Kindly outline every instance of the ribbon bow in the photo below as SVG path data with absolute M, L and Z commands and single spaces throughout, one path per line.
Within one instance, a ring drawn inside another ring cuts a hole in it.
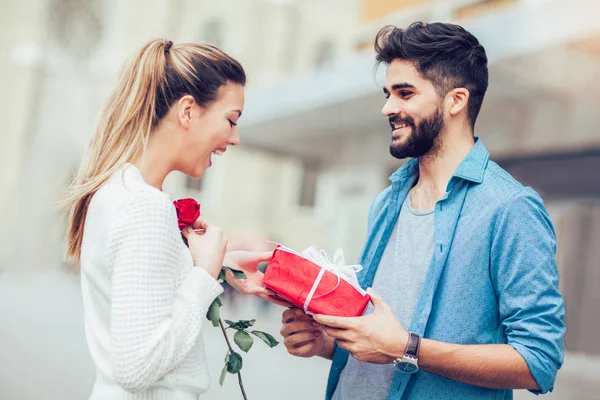
M 332 262 L 325 250 L 319 250 L 313 245 L 308 248 L 301 253 L 302 256 L 320 266 L 321 270 L 318 275 L 306 299 L 304 306 L 304 311 L 308 313 L 308 308 L 310 301 L 314 298 L 322 297 L 336 290 L 340 283 L 340 279 L 344 279 L 355 288 L 364 296 L 366 293 L 361 287 L 355 274 L 364 268 L 360 265 L 344 265 L 344 257 L 342 249 L 338 248 L 334 254 Z M 324 294 L 315 297 L 314 295 L 326 270 L 336 275 L 338 281 L 334 288 Z
M 344 279 L 358 290 L 362 292 L 363 291 L 358 282 L 356 274 L 364 268 L 362 266 L 357 264 L 353 265 L 345 265 L 345 261 L 343 251 L 342 249 L 338 248 L 334 254 L 333 261 L 332 261 L 325 250 L 320 250 L 314 245 L 301 252 L 302 256 L 306 258 L 325 269 Z

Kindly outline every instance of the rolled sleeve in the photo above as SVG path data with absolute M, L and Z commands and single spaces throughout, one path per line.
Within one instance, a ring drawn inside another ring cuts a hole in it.
M 563 299 L 558 289 L 559 279 L 555 260 L 556 240 L 554 229 L 541 198 L 531 188 L 525 188 L 508 200 L 498 214 L 491 252 L 491 274 L 498 297 L 501 322 L 509 344 L 524 358 L 532 375 L 540 387 L 540 391 L 531 391 L 537 394 L 541 394 L 552 391 L 557 372 L 563 364 L 564 352 L 563 336 L 565 332 Z

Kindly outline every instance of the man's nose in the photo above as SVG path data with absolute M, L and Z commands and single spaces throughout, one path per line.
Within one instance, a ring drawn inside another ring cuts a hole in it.
M 388 98 L 381 111 L 382 115 L 389 118 L 391 116 L 400 114 L 400 104 L 391 97 L 389 98 Z

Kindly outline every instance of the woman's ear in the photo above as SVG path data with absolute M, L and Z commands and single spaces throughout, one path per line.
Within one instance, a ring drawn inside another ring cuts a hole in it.
M 190 95 L 185 95 L 177 101 L 176 105 L 177 107 L 176 112 L 177 110 L 177 118 L 179 122 L 184 128 L 189 128 L 191 121 L 194 116 L 193 111 L 195 109 L 194 105 L 196 104 L 194 98 Z

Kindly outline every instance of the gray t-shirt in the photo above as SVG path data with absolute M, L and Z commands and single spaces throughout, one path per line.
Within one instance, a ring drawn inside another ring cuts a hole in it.
M 373 289 L 384 298 L 386 302 L 390 305 L 401 324 L 408 329 L 433 253 L 434 233 L 434 210 L 423 211 L 412 209 L 409 194 L 404 203 L 397 221 L 383 254 L 373 284 Z M 350 356 L 341 376 L 332 400 L 368 399 L 377 400 L 387 400 L 395 369 L 391 364 L 385 365 L 360 362 Z M 370 303 L 365 314 L 373 313 L 373 308 Z

